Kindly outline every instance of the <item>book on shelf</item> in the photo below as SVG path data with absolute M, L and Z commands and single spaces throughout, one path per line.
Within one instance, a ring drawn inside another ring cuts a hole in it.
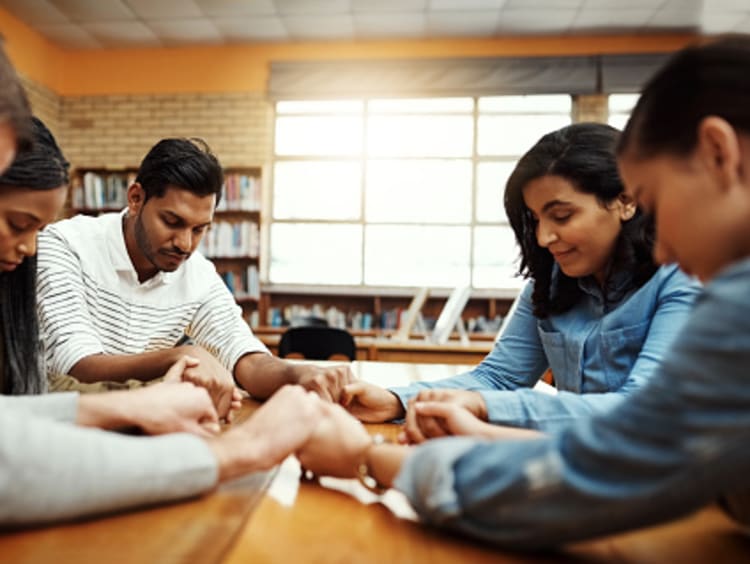
M 256 300 L 260 299 L 260 280 L 257 265 L 252 264 L 239 270 L 227 270 L 219 273 L 227 287 L 234 296 L 239 299 L 251 299 Z
M 135 180 L 136 172 L 102 172 L 86 171 L 73 185 L 71 200 L 72 207 L 78 209 L 102 210 L 123 208 L 127 203 L 127 189 Z
M 245 257 L 254 258 L 258 257 L 260 248 L 260 237 L 258 223 L 249 220 L 234 222 L 216 220 L 203 238 L 199 246 L 199 251 L 208 258 L 237 257 Z
M 225 178 L 223 196 L 217 207 L 217 211 L 257 211 L 261 209 L 261 195 L 262 191 L 261 180 L 259 177 L 241 173 L 226 173 Z

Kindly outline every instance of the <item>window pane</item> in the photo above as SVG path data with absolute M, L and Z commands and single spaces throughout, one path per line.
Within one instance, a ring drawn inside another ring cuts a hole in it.
M 519 251 L 512 229 L 506 226 L 498 227 L 477 227 L 474 231 L 474 256 L 473 285 L 477 288 L 518 288 L 522 286 L 524 279 L 516 276 L 518 266 L 517 262 Z
M 323 156 L 356 155 L 361 153 L 362 139 L 362 119 L 358 116 L 292 116 L 276 118 L 276 155 L 319 155 Z
M 327 113 L 331 114 L 352 113 L 361 113 L 364 105 L 362 101 L 350 100 L 304 100 L 302 101 L 281 101 L 276 104 L 276 114 L 310 113 Z
M 468 227 L 426 226 L 381 226 L 366 226 L 365 253 L 365 283 L 373 285 L 424 286 L 452 287 L 469 284 L 470 235 Z
M 370 116 L 368 122 L 368 155 L 373 156 L 393 156 L 416 157 L 428 156 L 439 157 L 467 157 L 471 155 L 473 138 L 473 121 L 471 115 L 455 116 L 426 115 L 424 116 Z
M 333 284 L 361 284 L 362 242 L 362 231 L 359 225 L 293 224 L 277 223 L 271 226 L 271 244 L 270 281 L 274 283 Z
M 273 213 L 274 219 L 318 219 L 357 220 L 361 214 L 361 167 L 359 162 L 335 161 L 283 161 L 275 163 L 274 172 Z
M 368 163 L 367 175 L 365 216 L 367 221 L 386 222 L 467 223 L 471 221 L 471 162 L 467 160 L 373 160 Z
M 616 114 L 610 114 L 608 120 L 608 124 L 620 130 L 623 130 L 629 118 L 629 114 L 621 113 Z
M 483 155 L 522 155 L 527 151 L 545 134 L 572 123 L 569 116 L 551 114 L 547 115 L 527 115 L 480 116 L 478 120 L 478 154 Z
M 476 218 L 478 222 L 501 223 L 507 222 L 503 200 L 506 182 L 515 167 L 516 161 L 506 161 L 502 162 L 480 162 L 477 166 L 477 185 Z
M 525 113 L 559 113 L 570 114 L 572 107 L 572 99 L 570 95 L 565 94 L 561 95 L 530 95 L 485 97 L 479 98 L 478 107 L 480 112 Z
M 609 112 L 614 113 L 620 112 L 629 113 L 635 105 L 640 95 L 638 94 L 612 94 L 608 96 L 608 106 Z
M 470 98 L 424 98 L 422 99 L 391 99 L 371 100 L 368 105 L 369 112 L 378 113 L 410 113 L 414 114 L 421 113 L 450 112 L 464 112 L 469 113 L 473 111 L 473 100 Z

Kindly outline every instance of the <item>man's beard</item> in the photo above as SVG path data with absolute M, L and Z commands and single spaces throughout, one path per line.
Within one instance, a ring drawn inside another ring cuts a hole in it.
M 154 249 L 151 243 L 140 213 L 135 217 L 134 230 L 135 240 L 138 248 L 143 255 L 159 272 L 164 271 L 173 271 L 180 267 L 178 266 L 174 268 L 166 268 L 158 262 L 159 251 Z M 171 252 L 182 255 L 187 259 L 190 255 L 180 251 L 179 249 L 174 248 L 169 250 Z

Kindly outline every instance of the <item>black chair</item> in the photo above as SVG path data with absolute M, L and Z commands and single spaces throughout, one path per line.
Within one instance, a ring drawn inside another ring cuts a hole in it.
M 306 359 L 317 360 L 327 360 L 334 356 L 338 355 L 346 357 L 352 362 L 356 357 L 356 347 L 354 339 L 347 330 L 329 327 L 307 326 L 305 327 L 291 327 L 281 337 L 278 347 L 278 355 L 282 358 L 299 355 Z

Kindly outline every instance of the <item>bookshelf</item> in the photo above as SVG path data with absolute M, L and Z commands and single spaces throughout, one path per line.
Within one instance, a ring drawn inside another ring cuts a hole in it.
M 405 314 L 417 288 L 363 287 L 280 285 L 265 285 L 259 305 L 260 331 L 273 333 L 280 327 L 288 324 L 296 317 L 316 316 L 326 319 L 330 325 L 344 327 L 354 334 L 362 336 L 385 336 L 393 334 L 397 330 L 401 316 Z M 470 330 L 472 337 L 495 336 L 502 318 L 506 315 L 516 295 L 518 290 L 498 291 L 474 290 L 462 314 L 462 319 Z M 421 310 L 429 330 L 441 311 L 452 289 L 432 289 Z
M 262 196 L 262 169 L 258 167 L 233 167 L 225 169 L 225 182 L 223 196 L 217 207 L 212 226 L 200 243 L 198 250 L 215 264 L 217 270 L 243 310 L 243 315 L 250 324 L 258 325 L 258 305 L 260 301 L 260 278 L 259 273 L 261 208 Z M 101 213 L 120 211 L 127 205 L 126 194 L 128 187 L 135 181 L 137 167 L 125 167 L 120 169 L 100 168 L 82 168 L 75 170 L 72 176 L 68 215 L 82 214 L 97 215 Z

